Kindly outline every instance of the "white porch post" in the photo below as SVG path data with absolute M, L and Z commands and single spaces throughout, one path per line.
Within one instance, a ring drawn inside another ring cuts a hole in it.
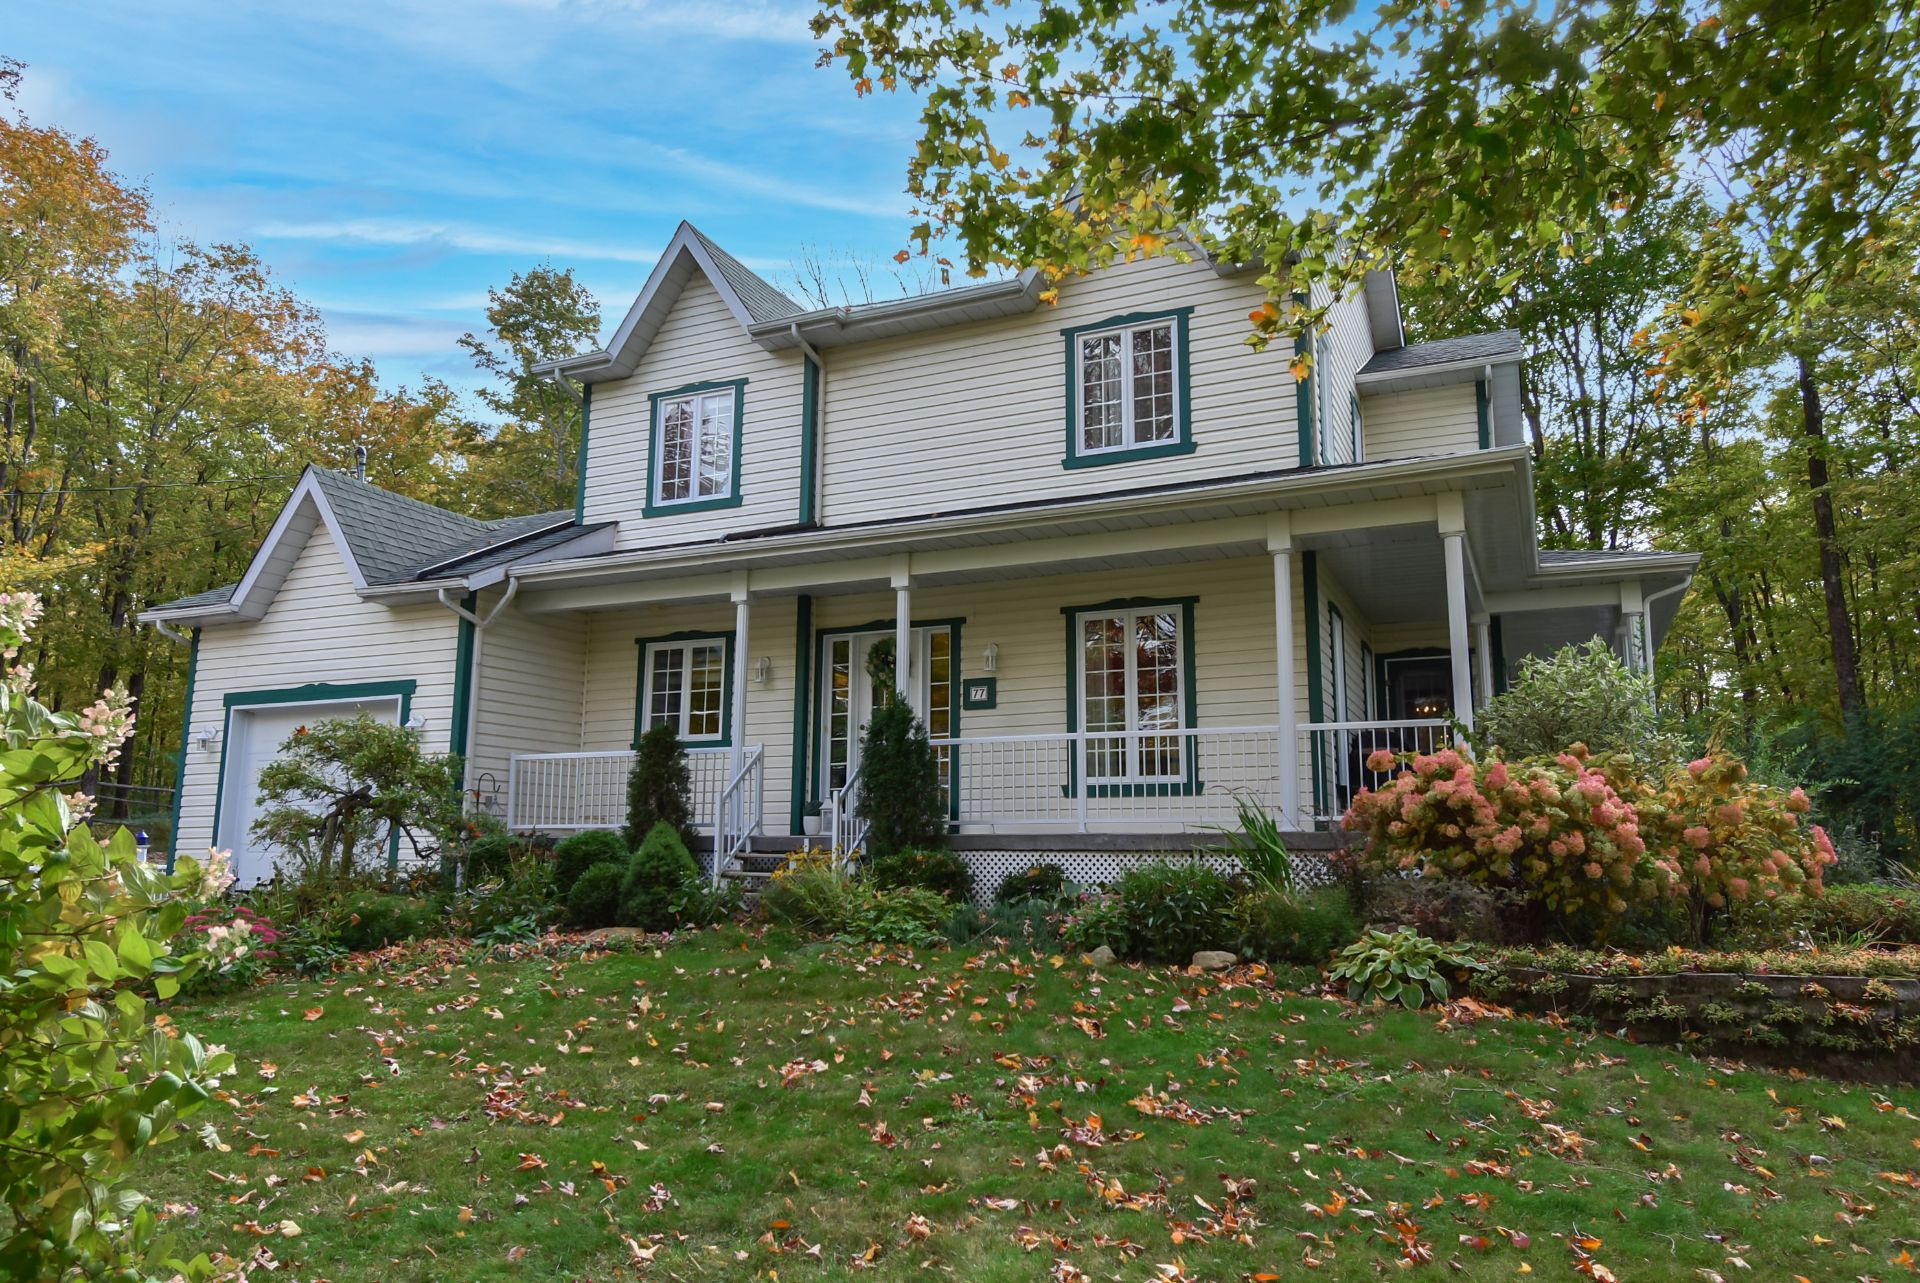
M 732 682 L 732 733 L 730 738 L 728 781 L 739 774 L 744 755 L 748 678 L 750 659 L 750 606 L 747 575 L 742 574 L 735 577 L 731 595 L 735 610 L 735 629 Z
M 896 597 L 895 646 L 895 685 L 898 696 L 911 706 L 911 676 L 912 640 L 910 559 L 905 555 L 894 557 L 891 578 Z
M 1494 695 L 1491 653 L 1491 643 L 1489 618 L 1483 614 L 1472 617 L 1473 644 L 1475 652 L 1476 708 L 1482 708 Z
M 1281 512 L 1269 519 L 1267 542 L 1273 565 L 1275 604 L 1275 642 L 1279 736 L 1278 752 L 1280 825 L 1284 829 L 1299 829 L 1299 737 L 1295 669 L 1291 523 L 1289 513 Z
M 1642 587 L 1639 581 L 1626 581 L 1619 584 L 1620 604 L 1623 632 L 1623 661 L 1629 669 L 1650 675 L 1652 670 L 1650 648 L 1645 646 L 1645 635 L 1642 629 L 1645 608 Z
M 1474 725 L 1473 695 L 1469 653 L 1466 557 L 1463 499 L 1456 491 L 1438 495 L 1437 522 L 1444 546 L 1445 583 L 1452 684 L 1456 717 L 1469 731 Z

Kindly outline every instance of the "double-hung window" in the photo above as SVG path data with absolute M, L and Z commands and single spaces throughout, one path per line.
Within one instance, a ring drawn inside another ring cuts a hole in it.
M 1186 311 L 1176 313 L 1120 320 L 1068 331 L 1070 421 L 1068 467 L 1190 451 L 1185 380 Z
M 1093 785 L 1174 786 L 1189 782 L 1189 737 L 1175 733 L 1188 727 L 1192 693 L 1188 688 L 1190 665 L 1190 607 L 1178 603 L 1082 611 L 1073 616 L 1078 670 L 1075 678 L 1080 727 L 1086 732 L 1083 758 L 1087 782 Z
M 737 383 L 688 389 L 655 397 L 651 506 L 668 510 L 683 506 L 717 506 L 737 501 L 737 460 L 741 387 Z
M 727 736 L 728 643 L 725 637 L 716 637 L 642 643 L 641 732 L 663 723 L 672 726 L 683 741 L 694 744 L 724 742 Z

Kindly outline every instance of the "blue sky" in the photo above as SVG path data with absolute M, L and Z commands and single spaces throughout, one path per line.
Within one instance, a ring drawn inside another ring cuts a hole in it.
M 482 326 L 486 288 L 546 258 L 573 268 L 598 298 L 609 324 L 625 310 L 678 221 L 686 217 L 766 276 L 788 274 L 803 244 L 884 264 L 904 242 L 909 219 L 901 178 L 916 135 L 915 105 L 905 97 L 856 100 L 842 68 L 816 68 L 808 5 L 775 0 L 312 0 L 300 5 L 233 0 L 25 0 L 11 5 L 0 52 L 29 63 L 19 105 L 32 119 L 96 137 L 122 175 L 148 185 L 164 231 L 204 241 L 249 241 L 287 285 L 323 311 L 336 350 L 375 358 L 386 383 L 414 382 L 424 372 L 470 387 L 474 376 L 454 338 Z

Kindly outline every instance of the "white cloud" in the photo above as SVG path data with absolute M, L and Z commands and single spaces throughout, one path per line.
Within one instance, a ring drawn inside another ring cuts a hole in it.
M 262 239 L 348 242 L 361 244 L 441 248 L 469 253 L 551 257 L 563 261 L 585 260 L 650 263 L 659 257 L 659 248 L 588 242 L 424 220 L 369 218 L 351 218 L 322 221 L 262 223 L 251 230 Z

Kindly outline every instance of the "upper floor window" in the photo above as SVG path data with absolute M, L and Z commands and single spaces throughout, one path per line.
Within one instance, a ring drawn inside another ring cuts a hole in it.
M 740 502 L 739 487 L 742 402 L 745 379 L 695 385 L 651 396 L 653 419 L 650 486 L 647 515 L 736 505 Z
M 1191 308 L 1167 312 L 1126 316 L 1067 330 L 1068 446 L 1064 466 L 1077 467 L 1191 452 L 1193 448 L 1188 419 L 1187 359 L 1187 320 Z

